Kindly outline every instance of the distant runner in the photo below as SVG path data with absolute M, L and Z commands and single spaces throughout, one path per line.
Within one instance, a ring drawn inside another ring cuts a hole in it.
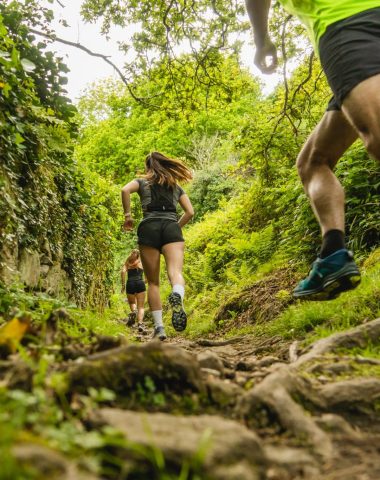
M 184 241 L 181 229 L 195 215 L 189 198 L 178 184 L 190 181 L 192 177 L 191 171 L 181 161 L 169 158 L 158 152 L 153 152 L 146 157 L 145 164 L 146 175 L 141 178 L 135 179 L 122 188 L 122 200 L 125 216 L 124 229 L 128 231 L 134 227 L 130 209 L 130 194 L 135 192 L 139 194 L 144 217 L 137 230 L 138 240 L 142 263 L 148 284 L 148 301 L 154 321 L 154 336 L 162 340 L 166 339 L 162 316 L 162 307 L 159 289 L 160 265 L 160 253 L 164 255 L 168 276 L 173 289 L 169 297 L 169 303 L 172 308 L 172 323 L 175 330 L 182 331 L 186 328 L 187 318 L 183 305 L 185 282 L 182 274 L 184 253 Z M 178 221 L 176 209 L 178 202 L 184 212 Z
M 143 270 L 140 258 L 139 250 L 133 249 L 124 264 L 121 273 L 122 293 L 126 292 L 128 301 L 131 311 L 133 322 L 137 317 L 137 322 L 139 329 L 143 329 L 145 294 L 146 290 L 145 283 L 143 279 Z M 126 274 L 127 276 L 127 283 L 126 280 Z
M 304 145 L 297 159 L 298 172 L 320 226 L 322 235 L 322 245 L 319 258 L 314 262 L 309 276 L 300 282 L 293 292 L 295 298 L 316 299 L 332 299 L 342 292 L 356 287 L 360 282 L 360 274 L 351 254 L 345 247 L 344 190 L 332 171 L 338 160 L 358 137 L 362 140 L 369 154 L 380 161 L 380 0 L 280 0 L 286 10 L 297 16 L 306 27 L 316 50 L 334 96 L 329 103 L 326 112 Z M 246 0 L 247 11 L 253 27 L 256 47 L 255 64 L 265 73 L 272 73 L 277 65 L 276 49 L 269 36 L 268 29 L 268 17 L 271 0 Z

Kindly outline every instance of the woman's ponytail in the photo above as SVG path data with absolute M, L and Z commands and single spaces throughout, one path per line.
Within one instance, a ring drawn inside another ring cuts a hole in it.
M 179 160 L 169 158 L 159 152 L 152 152 L 145 158 L 146 173 L 145 177 L 149 183 L 155 184 L 166 185 L 173 187 L 179 182 L 184 183 L 190 181 L 192 178 L 192 174 L 189 168 Z

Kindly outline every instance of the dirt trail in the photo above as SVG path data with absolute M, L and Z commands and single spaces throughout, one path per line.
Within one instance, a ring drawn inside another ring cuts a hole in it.
M 151 480 L 164 478 L 214 480 L 374 480 L 380 478 L 380 360 L 353 354 L 353 348 L 379 344 L 380 338 L 380 319 L 365 323 L 351 330 L 322 339 L 302 350 L 297 342 L 285 342 L 281 337 L 257 338 L 246 336 L 232 338 L 187 340 L 179 336 L 163 342 L 151 341 L 148 335 L 141 336 L 139 344 L 129 344 L 122 340 L 109 337 L 98 337 L 91 347 L 74 346 L 67 339 L 58 347 L 59 321 L 67 321 L 63 314 L 57 314 L 48 338 L 64 360 L 52 366 L 49 376 L 57 371 L 65 375 L 67 388 L 67 402 L 73 409 L 90 387 L 111 389 L 116 397 L 106 405 L 77 418 L 90 431 L 103 431 L 105 427 L 114 427 L 125 437 L 125 443 L 111 450 L 117 466 L 101 477 L 114 480 L 135 479 Z M 8 388 L 31 388 L 32 372 L 21 362 L 3 362 L 0 369 L 0 380 L 8 383 Z M 63 468 L 63 476 L 52 476 L 48 479 L 101 478 L 81 472 L 71 476 L 72 466 Z M 32 448 L 28 454 L 15 448 L 15 455 L 22 460 L 40 455 L 44 460 L 45 469 L 48 456 Z M 55 456 L 52 464 L 59 463 Z
M 227 339 L 202 339 L 191 341 L 175 337 L 165 342 L 190 353 L 201 367 L 202 377 L 207 387 L 208 395 L 216 410 L 214 414 L 245 426 L 257 434 L 262 451 L 261 466 L 257 478 L 285 480 L 289 479 L 364 480 L 374 480 L 380 477 L 380 360 L 349 354 L 353 348 L 377 344 L 380 340 L 380 318 L 353 329 L 316 342 L 302 352 L 297 342 L 286 342 L 280 337 L 258 339 L 248 335 Z M 240 470 L 237 479 L 251 478 L 252 472 Z M 230 449 L 236 448 L 231 439 Z

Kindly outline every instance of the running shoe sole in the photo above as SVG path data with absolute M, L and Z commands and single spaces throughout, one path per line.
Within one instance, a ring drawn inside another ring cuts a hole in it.
M 355 264 L 351 264 L 343 267 L 338 271 L 325 277 L 325 280 L 321 286 L 317 288 L 293 293 L 294 298 L 319 301 L 335 299 L 340 293 L 354 289 L 360 284 L 361 280 L 360 273 Z
M 147 332 L 146 331 L 146 327 L 145 324 L 141 323 L 138 323 L 137 327 L 138 331 L 138 332 L 143 333 Z
M 187 325 L 187 316 L 183 308 L 182 303 L 181 296 L 177 293 L 170 293 L 168 300 L 170 305 L 172 309 L 172 324 L 175 330 L 180 332 L 185 330 Z

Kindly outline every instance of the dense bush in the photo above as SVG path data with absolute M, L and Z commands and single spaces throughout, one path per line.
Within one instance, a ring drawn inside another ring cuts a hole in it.
M 187 69 L 184 73 L 179 66 L 175 71 L 168 72 L 163 66 L 157 68 L 151 78 L 141 76 L 135 79 L 142 97 L 149 96 L 155 102 L 138 102 L 132 98 L 127 89 L 118 83 L 112 82 L 97 85 L 90 89 L 79 103 L 82 127 L 76 151 L 77 158 L 111 180 L 121 183 L 135 176 L 137 172 L 142 170 L 144 157 L 152 150 L 162 151 L 171 156 L 184 158 L 194 169 L 204 168 L 202 153 L 199 149 L 199 139 L 204 138 L 207 142 L 216 136 L 221 140 L 228 138 L 229 133 L 235 128 L 237 118 L 243 118 L 251 109 L 253 104 L 260 96 L 259 83 L 239 66 L 236 56 L 226 57 L 217 54 L 214 67 L 219 76 L 219 84 L 208 85 L 206 75 L 197 71 L 197 65 L 184 56 L 183 61 Z M 203 82 L 195 87 L 192 82 L 194 74 L 200 76 Z M 164 87 L 175 82 L 170 89 Z M 161 84 L 156 84 L 159 78 Z
M 330 92 L 316 65 L 308 83 L 301 83 L 307 72 L 306 65 L 301 65 L 289 83 L 288 104 L 284 104 L 284 88 L 280 87 L 267 99 L 253 105 L 251 115 L 247 115 L 232 134 L 235 139 L 235 148 L 241 159 L 235 174 L 230 177 L 238 185 L 243 186 L 244 191 L 224 201 L 219 202 L 219 208 L 211 213 L 207 212 L 199 223 L 189 227 L 186 233 L 187 253 L 185 268 L 193 304 L 197 308 L 214 310 L 224 298 L 238 289 L 251 285 L 262 274 L 285 265 L 291 265 L 305 272 L 320 248 L 320 230 L 296 172 L 295 160 L 301 146 L 323 112 Z M 361 143 L 357 141 L 345 154 L 338 164 L 336 172 L 346 191 L 346 218 L 348 247 L 354 249 L 359 260 L 380 243 L 380 189 L 378 164 L 369 157 Z M 240 173 L 241 166 L 251 170 L 250 176 L 242 179 Z M 203 191 L 203 200 L 212 194 L 212 189 Z M 193 187 L 197 204 L 199 187 Z M 215 300 L 204 303 L 202 297 Z M 221 182 L 220 177 L 212 181 Z
M 320 231 L 295 169 L 295 160 L 303 143 L 324 112 L 330 93 L 317 61 L 305 58 L 289 80 L 286 88 L 280 86 L 266 99 L 261 98 L 256 81 L 248 81 L 246 72 L 237 70 L 235 60 L 218 58 L 224 74 L 220 77 L 221 85 L 215 85 L 210 92 L 198 85 L 192 94 L 186 78 L 178 87 L 185 94 L 180 98 L 169 88 L 159 93 L 156 82 L 141 78 L 136 80 L 145 97 L 149 92 L 161 108 L 137 103 L 118 85 L 94 87 L 81 101 L 80 110 L 84 122 L 77 151 L 78 159 L 110 179 L 127 180 L 140 170 L 145 153 L 152 149 L 163 149 L 169 153 L 181 156 L 194 168 L 194 180 L 187 189 L 196 211 L 195 223 L 185 228 L 187 244 L 185 270 L 191 296 L 200 298 L 214 290 L 221 294 L 252 284 L 260 273 L 291 263 L 305 270 L 316 254 L 320 245 Z M 350 247 L 355 248 L 358 259 L 379 242 L 379 223 L 378 219 L 379 189 L 375 163 L 369 158 L 361 144 L 357 142 L 345 155 L 338 165 L 337 174 L 345 187 L 347 196 L 347 230 Z M 160 71 L 162 82 L 173 82 L 164 71 Z M 207 112 L 202 107 L 209 92 L 210 96 Z
M 110 292 L 115 244 L 119 236 L 119 190 L 111 187 L 98 175 L 76 164 L 73 159 L 73 149 L 77 130 L 75 118 L 76 109 L 65 96 L 66 78 L 61 74 L 68 70 L 60 59 L 45 50 L 46 44 L 38 41 L 29 32 L 30 25 L 44 29 L 48 28 L 51 12 L 43 9 L 35 2 L 28 2 L 24 5 L 14 2 L 5 2 L 0 5 L 0 221 L 0 253 L 5 249 L 29 249 L 39 252 L 47 242 L 54 259 L 62 265 L 71 280 L 73 298 L 81 305 L 103 305 L 107 303 Z

